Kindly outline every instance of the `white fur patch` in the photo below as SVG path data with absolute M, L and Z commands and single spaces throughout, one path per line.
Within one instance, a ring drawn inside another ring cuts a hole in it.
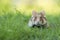
M 30 20 L 28 24 L 29 27 L 32 27 L 33 25 L 32 21 Z

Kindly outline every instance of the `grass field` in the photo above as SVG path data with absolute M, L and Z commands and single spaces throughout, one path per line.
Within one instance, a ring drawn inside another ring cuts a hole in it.
M 16 12 L 16 14 L 14 14 L 11 12 L 7 13 L 5 13 L 5 14 L 0 16 L 0 40 L 60 40 L 60 14 L 58 15 L 46 15 L 47 17 L 47 19 L 49 23 L 49 28 L 47 29 L 48 28 L 41 29 L 43 28 L 29 28 L 27 24 L 30 17 L 31 16 L 24 15 L 26 14 L 21 14 L 21 12 Z

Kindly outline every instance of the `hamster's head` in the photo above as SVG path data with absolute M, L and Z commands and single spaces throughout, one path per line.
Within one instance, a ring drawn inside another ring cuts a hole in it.
M 47 21 L 45 15 L 45 11 L 42 11 L 38 13 L 36 11 L 32 11 L 32 16 L 33 16 L 32 20 L 34 23 L 32 24 L 37 25 L 42 25 L 46 23 L 47 23 Z

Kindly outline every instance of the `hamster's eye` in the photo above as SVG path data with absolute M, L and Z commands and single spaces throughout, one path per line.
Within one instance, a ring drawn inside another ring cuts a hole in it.
M 34 21 L 36 21 L 37 17 L 36 18 L 35 16 Z
M 42 17 L 39 18 L 42 19 Z
M 41 22 L 43 20 L 41 16 L 40 19 Z

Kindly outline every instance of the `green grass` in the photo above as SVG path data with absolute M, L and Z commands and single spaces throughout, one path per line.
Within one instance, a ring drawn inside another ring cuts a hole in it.
M 11 13 L 5 14 L 0 16 L 0 40 L 60 40 L 60 15 L 56 16 L 52 15 L 47 15 L 47 19 L 49 23 L 49 25 L 50 25 L 48 29 L 47 28 L 41 29 L 43 28 L 29 28 L 27 24 L 30 17 L 31 16 L 24 15 L 26 14 L 20 14 L 22 13 L 18 12 L 15 14 L 14 15 L 11 11 Z

